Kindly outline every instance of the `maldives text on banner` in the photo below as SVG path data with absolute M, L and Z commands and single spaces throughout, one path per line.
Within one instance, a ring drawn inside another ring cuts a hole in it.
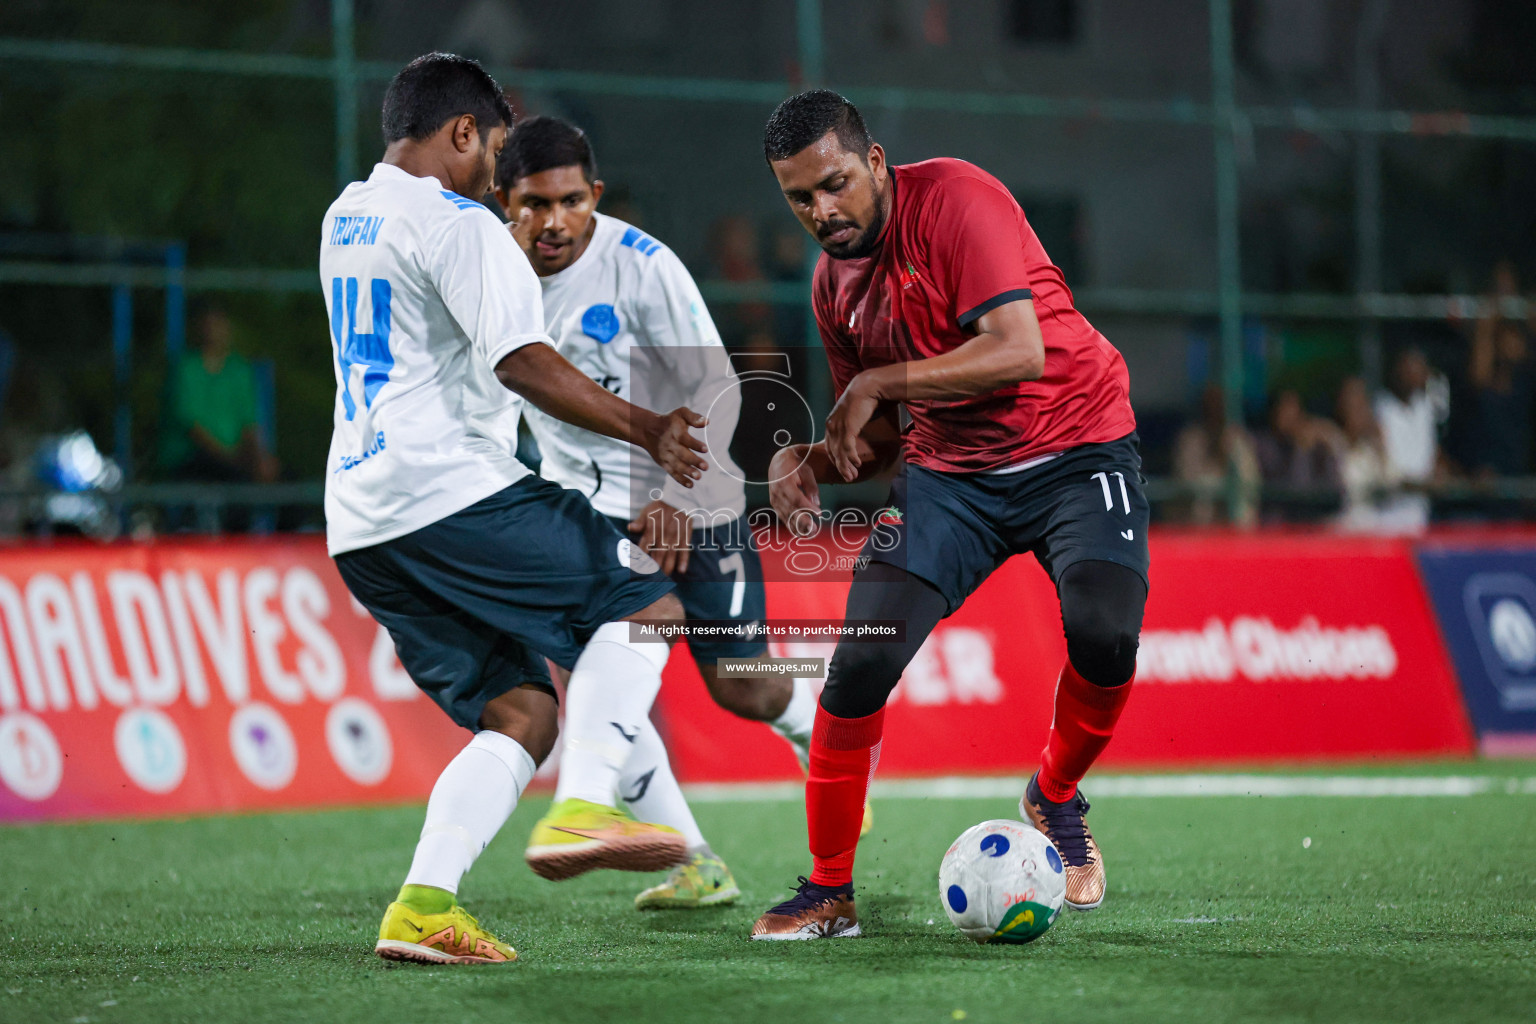
M 387 634 L 351 599 L 317 537 L 273 541 L 186 542 L 112 546 L 72 544 L 0 550 L 0 624 L 6 653 L 0 660 L 0 819 L 179 813 L 422 798 L 467 734 L 450 723 L 403 674 Z

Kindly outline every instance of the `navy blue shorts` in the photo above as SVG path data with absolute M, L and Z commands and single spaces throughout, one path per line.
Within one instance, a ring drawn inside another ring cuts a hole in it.
M 741 623 L 744 630 L 766 619 L 766 602 L 762 564 L 749 527 L 744 519 L 739 518 L 728 524 L 720 524 L 693 530 L 688 570 L 671 576 L 689 622 Z M 689 637 L 688 642 L 691 654 L 699 665 L 714 665 L 722 658 L 752 658 L 766 654 L 767 646 L 765 640 L 705 640 Z M 608 517 L 618 530 L 627 532 L 627 523 L 618 517 Z
M 391 633 L 400 661 L 413 680 L 459 725 L 476 731 L 486 702 L 521 685 L 552 689 L 544 657 L 569 669 L 597 627 L 636 613 L 675 588 L 663 575 L 634 572 L 626 562 L 632 545 L 592 508 L 582 493 L 530 476 L 458 512 L 400 538 L 335 556 L 337 568 L 352 594 Z
M 1032 552 L 1055 583 L 1070 565 L 1085 560 L 1110 561 L 1135 570 L 1146 582 L 1150 563 L 1146 537 L 1150 509 L 1143 490 L 1138 438 L 1134 433 L 1112 442 L 1082 445 L 1028 470 L 1006 474 L 946 473 L 906 463 L 892 485 L 888 508 L 880 515 L 863 552 L 868 559 L 897 566 L 933 585 L 946 599 L 950 614 L 1006 559 L 1016 554 Z

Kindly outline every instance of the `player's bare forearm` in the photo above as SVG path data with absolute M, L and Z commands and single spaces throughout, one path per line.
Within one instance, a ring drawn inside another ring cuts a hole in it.
M 871 478 L 892 465 L 900 455 L 900 440 L 893 407 L 889 407 L 867 424 L 855 441 L 860 460 L 852 475 L 842 474 L 828 450 L 827 441 L 789 446 L 778 451 L 770 466 L 769 498 L 773 509 L 794 534 L 809 536 L 819 529 L 821 510 L 818 484 L 848 482 Z
M 957 348 L 937 356 L 869 369 L 860 374 L 855 383 L 879 401 L 952 400 L 989 394 L 1011 384 L 1038 379 L 1044 372 L 1044 342 L 1030 299 L 1020 299 L 987 312 L 977 322 L 978 334 Z
M 806 464 L 814 475 L 818 483 L 836 483 L 859 482 L 878 476 L 893 465 L 899 452 L 899 445 L 887 452 L 872 448 L 866 448 L 861 443 L 861 450 L 869 452 L 869 457 L 860 461 L 857 474 L 853 480 L 847 480 L 836 469 L 827 451 L 825 440 L 804 447 Z
M 851 481 L 839 473 L 828 451 L 825 439 L 812 444 L 792 446 L 792 457 L 796 465 L 803 460 L 818 483 L 835 483 L 856 482 L 873 478 L 891 468 L 898 459 L 901 451 L 900 430 L 893 404 L 884 408 L 861 429 L 856 441 L 860 461 L 856 477 Z
M 628 402 L 595 383 L 545 343 L 526 345 L 505 356 L 494 370 L 501 384 L 518 394 L 549 415 L 573 425 L 641 447 L 672 476 L 689 487 L 708 466 L 696 453 L 707 451 L 705 444 L 687 433 L 687 427 L 704 427 L 705 419 L 683 408 L 663 416 Z
M 821 446 L 835 481 L 856 482 L 887 467 L 899 448 L 899 432 L 895 403 L 878 399 L 871 394 L 866 371 L 857 376 L 843 391 L 826 421 L 826 434 Z M 868 470 L 864 467 L 871 461 L 875 464 Z
M 494 371 L 501 383 L 553 417 L 591 431 L 638 445 L 650 421 L 661 418 L 656 414 L 632 404 L 606 390 L 577 369 L 548 345 L 537 343 L 521 347 L 502 359 Z

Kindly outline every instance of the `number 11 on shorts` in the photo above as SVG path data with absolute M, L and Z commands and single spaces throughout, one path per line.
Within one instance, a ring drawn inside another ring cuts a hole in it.
M 1092 475 L 1091 479 L 1098 480 L 1101 484 L 1106 505 L 1106 511 L 1111 511 L 1113 507 L 1113 501 L 1111 489 L 1108 479 L 1108 473 L 1102 471 Z M 1130 511 L 1128 494 L 1123 473 L 1115 470 L 1112 475 L 1118 478 L 1119 489 L 1124 508 L 1124 514 L 1129 515 Z

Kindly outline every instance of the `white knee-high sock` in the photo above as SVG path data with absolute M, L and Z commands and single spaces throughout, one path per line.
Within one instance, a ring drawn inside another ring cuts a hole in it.
M 520 796 L 536 770 L 536 762 L 519 742 L 501 733 L 487 730 L 478 732 L 468 745 L 449 763 L 436 782 L 429 800 L 424 826 L 405 884 L 430 886 L 456 893 L 462 876 L 510 816 Z
M 600 626 L 577 660 L 568 683 L 561 761 L 555 800 L 579 799 L 615 807 L 615 793 L 621 772 L 643 727 L 647 725 L 650 708 L 659 690 L 669 648 L 662 642 L 630 642 L 628 622 L 611 622 Z
M 770 723 L 770 727 L 791 745 L 803 769 L 809 769 L 809 751 L 817 704 L 817 696 L 809 680 L 797 677 L 794 681 L 791 698 L 783 713 Z
M 708 847 L 673 773 L 665 746 L 653 725 L 647 721 L 637 737 L 630 755 L 620 776 L 618 794 L 638 820 L 670 826 L 684 835 L 690 852 L 708 851 Z

